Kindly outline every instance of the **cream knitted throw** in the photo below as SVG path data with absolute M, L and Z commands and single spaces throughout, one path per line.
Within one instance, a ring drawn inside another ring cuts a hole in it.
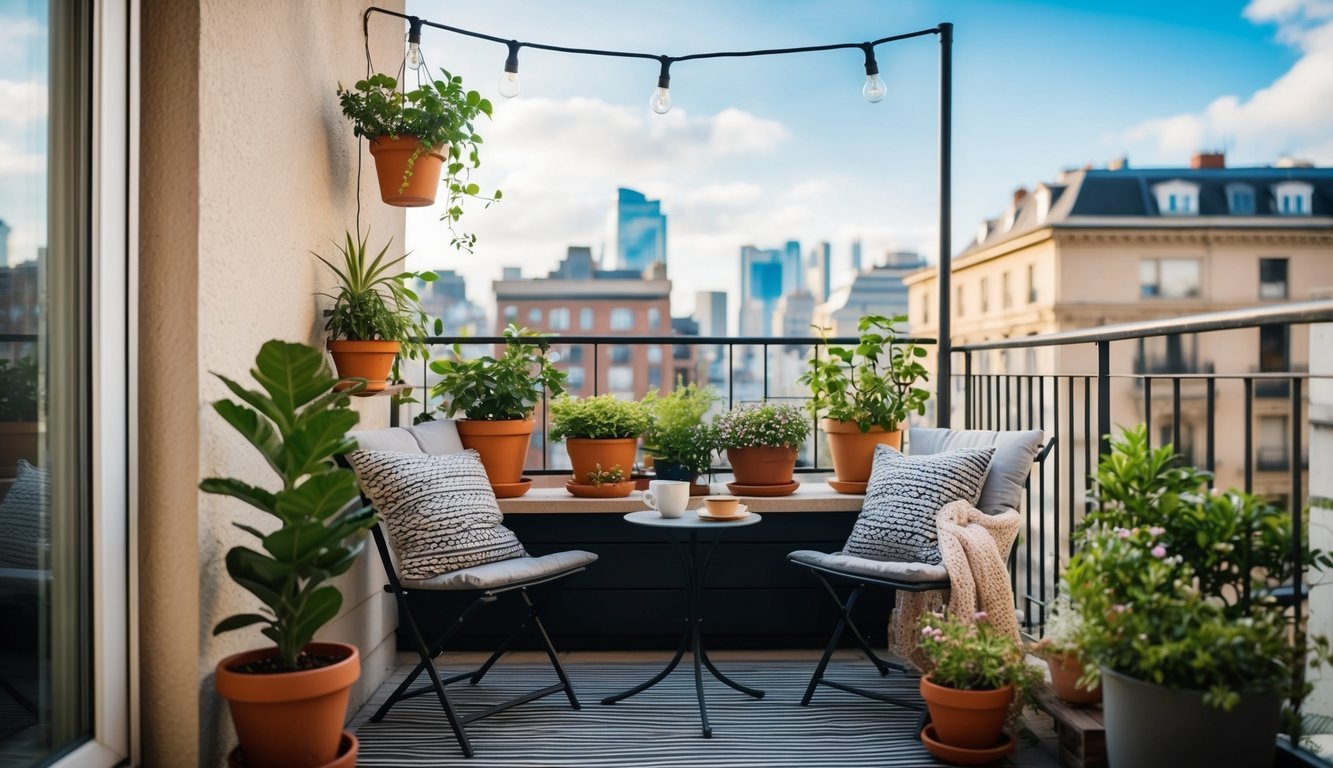
M 1020 524 L 1019 514 L 1013 509 L 998 515 L 987 515 L 962 499 L 945 505 L 937 514 L 938 543 L 951 585 L 951 589 L 928 592 L 901 592 L 888 629 L 892 649 L 900 657 L 924 669 L 925 659 L 919 648 L 918 618 L 924 611 L 939 611 L 947 603 L 948 614 L 969 620 L 977 611 L 985 611 L 992 626 L 1018 641 L 1019 632 L 1014 610 L 1014 598 L 1006 563 L 1009 552 L 1017 537 Z

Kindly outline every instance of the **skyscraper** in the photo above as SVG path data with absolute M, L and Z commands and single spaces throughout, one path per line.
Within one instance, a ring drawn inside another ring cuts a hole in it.
M 851 265 L 853 274 L 859 273 L 862 269 L 862 242 L 858 239 L 852 242 L 851 247 Z
M 727 293 L 720 291 L 698 291 L 696 295 L 694 318 L 699 325 L 698 335 L 719 337 L 727 335 Z
M 619 188 L 616 219 L 617 269 L 643 271 L 654 262 L 666 263 L 667 227 L 666 215 L 662 214 L 660 201 L 647 199 L 642 193 L 626 188 Z
M 743 336 L 771 336 L 771 319 L 778 300 L 783 295 L 784 279 L 783 258 L 784 252 L 777 249 L 760 249 L 747 244 L 741 248 L 741 289 L 739 305 L 739 333 Z
M 10 266 L 8 250 L 9 244 L 9 236 L 12 230 L 3 220 L 0 220 L 0 267 L 5 267 Z
M 831 247 L 827 241 L 822 241 L 810 251 L 809 266 L 806 272 L 807 284 L 808 289 L 818 304 L 828 300 L 831 290 Z
M 790 240 L 786 242 L 783 254 L 783 294 L 785 295 L 799 292 L 805 289 L 803 278 L 804 272 L 801 263 L 801 251 L 799 241 Z

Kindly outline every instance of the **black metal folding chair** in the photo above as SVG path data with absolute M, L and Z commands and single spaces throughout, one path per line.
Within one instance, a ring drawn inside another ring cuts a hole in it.
M 852 612 L 860 596 L 868 588 L 890 589 L 894 605 L 899 592 L 921 592 L 949 589 L 951 584 L 944 565 L 880 561 L 837 553 L 797 550 L 788 555 L 789 561 L 809 570 L 838 607 L 839 619 L 818 663 L 800 703 L 804 706 L 810 703 L 817 689 L 821 685 L 918 712 L 917 734 L 924 728 L 927 714 L 924 703 L 918 699 L 905 699 L 826 678 L 827 667 L 845 632 L 849 630 L 861 650 L 883 677 L 894 671 L 911 674 L 915 671 L 902 663 L 885 659 L 876 654 L 852 619 Z M 1031 466 L 1042 463 L 1056 443 L 1052 437 L 1033 454 L 1019 451 L 1022 442 L 1015 440 L 1004 448 L 1016 455 L 1031 458 L 1021 479 L 1010 477 L 1009 482 L 1017 480 L 1018 498 L 1026 484 Z M 978 432 L 971 433 L 982 440 L 964 440 L 967 444 L 953 447 L 972 447 L 977 444 L 997 445 L 997 458 L 1001 445 L 1007 441 L 997 439 L 1006 433 Z M 913 434 L 930 432 L 932 448 L 949 449 L 949 441 L 933 439 L 950 430 L 913 430 Z M 1003 506 L 1016 509 L 1020 503 L 1010 489 L 1008 495 L 1012 501 Z M 839 596 L 837 586 L 850 587 L 846 599 Z

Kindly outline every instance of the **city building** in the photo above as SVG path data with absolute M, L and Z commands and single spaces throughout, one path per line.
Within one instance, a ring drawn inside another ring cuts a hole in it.
M 783 272 L 783 279 L 782 294 L 785 295 L 804 290 L 804 271 L 802 267 L 801 247 L 799 241 L 790 240 L 785 243 L 782 256 Z
M 1228 168 L 1221 153 L 1200 153 L 1187 168 L 1129 168 L 1123 161 L 1110 168 L 1071 170 L 1029 192 L 1019 188 L 1001 216 L 981 223 L 975 240 L 952 260 L 951 328 L 954 345 L 1313 298 L 1317 289 L 1333 286 L 1333 168 L 1293 167 Z M 1291 413 L 1288 381 L 1258 382 L 1251 424 L 1244 424 L 1240 381 L 1218 382 L 1215 422 L 1210 423 L 1204 382 L 1182 382 L 1178 450 L 1190 458 L 1202 455 L 1207 429 L 1222 437 L 1254 430 L 1254 490 L 1279 497 L 1288 490 L 1291 464 L 1307 458 L 1293 455 L 1289 444 L 1293 420 L 1305 421 L 1305 413 Z M 1308 364 L 1308 329 L 1272 326 L 1245 332 L 1146 338 L 1133 345 L 1112 345 L 1112 370 L 1148 374 L 1246 370 L 1254 372 L 1301 370 Z M 1094 369 L 1095 354 L 1089 347 L 979 353 L 973 363 L 976 373 L 1081 373 Z M 912 334 L 934 337 L 938 328 L 936 271 L 930 267 L 907 276 Z M 1150 430 L 1154 441 L 1171 442 L 1178 429 L 1171 414 L 1172 387 L 1151 388 Z M 1216 440 L 1218 485 L 1240 486 L 1245 459 L 1241 440 Z M 1143 413 L 1144 390 L 1141 381 L 1120 378 L 1113 385 L 1113 413 Z M 955 402 L 954 423 L 962 423 L 960 402 Z
M 834 290 L 827 301 L 817 307 L 814 313 L 814 321 L 822 327 L 831 328 L 833 336 L 853 336 L 857 334 L 857 325 L 860 317 L 869 313 L 890 317 L 908 314 L 909 303 L 907 286 L 903 280 L 906 276 L 926 267 L 927 263 L 918 253 L 909 251 L 889 252 L 881 264 L 855 274 L 852 283 Z
M 693 316 L 699 327 L 698 335 L 705 336 L 727 336 L 727 293 L 722 291 L 699 291 L 696 295 L 695 311 Z
M 618 188 L 616 217 L 617 269 L 642 272 L 655 263 L 667 264 L 667 217 L 662 213 L 660 201 L 647 199 L 642 193 L 626 188 Z
M 862 269 L 862 242 L 858 239 L 852 242 L 851 247 L 851 268 L 853 273 L 859 273 Z
M 10 266 L 9 259 L 9 238 L 12 232 L 12 228 L 6 224 L 4 220 L 0 220 L 0 268 L 2 268 Z
M 750 244 L 741 247 L 740 270 L 739 333 L 743 336 L 772 336 L 772 319 L 785 284 L 784 251 L 777 249 L 760 249 Z
M 785 295 L 779 299 L 773 320 L 774 335 L 791 338 L 808 338 L 813 332 L 811 326 L 814 320 L 815 302 L 811 294 L 805 291 Z
M 433 270 L 438 278 L 434 281 L 417 281 L 414 290 L 419 294 L 421 307 L 430 319 L 439 318 L 442 322 L 441 334 L 448 336 L 481 334 L 487 327 L 485 308 L 468 300 L 466 293 L 466 282 L 464 277 L 451 270 L 438 270 Z
M 821 303 L 827 300 L 831 292 L 832 269 L 831 258 L 831 246 L 827 241 L 823 241 L 810 251 L 806 274 L 806 288 L 813 295 L 816 302 Z

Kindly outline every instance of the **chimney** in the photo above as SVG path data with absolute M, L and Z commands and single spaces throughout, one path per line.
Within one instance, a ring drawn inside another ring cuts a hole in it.
M 1019 187 L 1013 191 L 1013 205 L 1016 207 L 1025 199 L 1028 193 L 1024 187 Z
M 1225 168 L 1225 152 L 1205 152 L 1201 151 L 1193 154 L 1190 165 L 1191 169 L 1221 169 Z

